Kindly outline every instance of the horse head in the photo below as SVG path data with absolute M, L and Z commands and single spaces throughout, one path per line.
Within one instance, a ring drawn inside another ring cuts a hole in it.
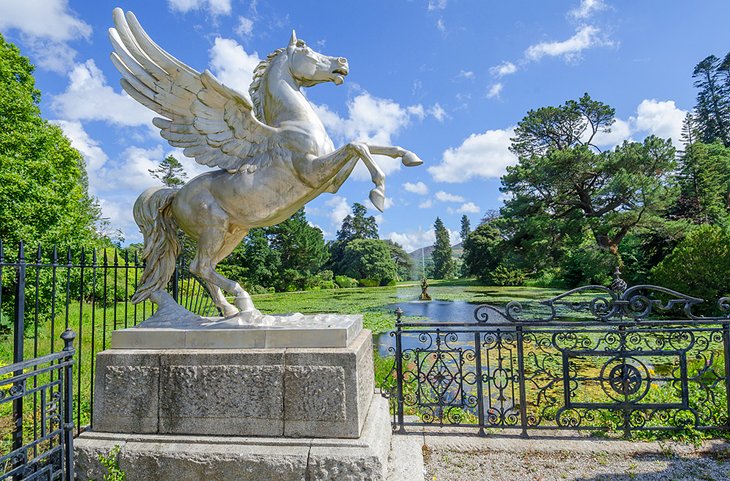
M 313 50 L 302 40 L 298 40 L 293 30 L 287 49 L 288 62 L 291 75 L 300 86 L 307 87 L 330 81 L 338 85 L 344 83 L 344 78 L 349 72 L 348 60 L 343 57 L 332 57 L 324 55 Z

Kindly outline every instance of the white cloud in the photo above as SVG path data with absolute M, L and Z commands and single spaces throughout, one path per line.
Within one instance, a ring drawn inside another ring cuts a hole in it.
M 74 121 L 57 120 L 52 122 L 59 126 L 71 141 L 72 146 L 78 150 L 84 158 L 89 182 L 89 188 L 92 195 L 96 195 L 97 180 L 100 172 L 106 163 L 108 159 L 107 155 L 95 140 L 91 138 L 85 130 L 80 122 Z
M 441 107 L 439 103 L 435 103 L 429 110 L 428 113 L 435 118 L 438 122 L 443 122 L 444 119 L 448 117 L 445 110 Z
M 420 248 L 433 245 L 435 242 L 435 234 L 433 228 L 425 231 L 419 228 L 419 231 L 403 232 L 391 232 L 385 237 L 401 245 L 406 252 L 412 252 Z M 451 246 L 460 242 L 459 231 L 448 229 Z
M 104 75 L 96 65 L 92 58 L 84 62 L 75 66 L 68 76 L 69 84 L 66 91 L 52 98 L 51 107 L 55 113 L 67 120 L 100 120 L 124 126 L 130 126 L 151 125 L 151 119 L 156 115 L 151 111 L 124 93 L 118 94 L 106 82 Z
M 392 100 L 375 97 L 365 92 L 347 102 L 348 118 L 342 118 L 337 113 L 332 111 L 325 105 L 314 105 L 315 110 L 329 132 L 340 145 L 352 141 L 357 141 L 369 143 L 373 145 L 392 145 L 392 138 L 401 130 L 410 124 L 413 118 L 422 119 L 425 115 L 425 109 L 420 105 L 415 105 L 404 107 Z M 383 156 L 375 156 L 377 162 L 386 175 L 401 168 L 401 160 Z M 353 177 L 362 180 L 370 180 L 370 175 L 360 162 L 353 173 Z
M 471 134 L 459 147 L 447 149 L 444 153 L 442 163 L 436 166 L 429 167 L 428 170 L 436 181 L 455 183 L 465 182 L 475 177 L 490 178 L 497 178 L 504 174 L 506 166 L 516 164 L 517 158 L 509 151 L 510 139 L 514 134 L 514 128 L 507 129 L 489 130 L 481 134 Z
M 440 32 L 445 33 L 446 33 L 446 27 L 444 22 L 443 19 L 438 19 L 436 25 L 437 28 Z
M 495 98 L 496 96 L 498 99 L 503 89 L 503 84 L 501 83 L 494 83 L 489 89 L 487 93 L 487 98 Z
M 568 39 L 563 41 L 543 42 L 530 46 L 525 52 L 525 56 L 528 60 L 537 61 L 546 56 L 561 56 L 567 61 L 572 61 L 577 59 L 584 50 L 595 47 L 612 45 L 612 42 L 604 38 L 600 35 L 601 31 L 598 27 L 587 25 L 579 28 L 573 36 Z
M 168 4 L 171 10 L 185 13 L 194 10 L 199 10 L 205 8 L 213 15 L 227 15 L 231 13 L 231 0 L 168 0 Z
M 506 61 L 498 65 L 490 68 L 490 73 L 497 77 L 502 77 L 508 75 L 514 74 L 517 70 L 517 66 L 513 63 L 508 61 Z
M 457 76 L 457 78 L 461 78 L 465 79 L 472 80 L 475 78 L 475 74 L 473 71 L 469 71 L 461 70 Z
M 435 194 L 435 198 L 440 201 L 445 202 L 462 202 L 465 200 L 464 197 L 442 191 L 440 191 Z
M 345 197 L 336 195 L 326 201 L 325 205 L 331 208 L 330 214 L 329 215 L 332 225 L 339 227 L 341 225 L 342 221 L 350 212 L 350 207 Z
M 252 20 L 243 16 L 239 16 L 238 21 L 238 25 L 235 30 L 236 34 L 242 37 L 246 37 L 250 36 L 253 31 L 254 24 Z
M 260 61 L 257 53 L 249 54 L 235 40 L 217 37 L 209 52 L 210 64 L 211 69 L 219 81 L 232 88 L 235 89 L 248 98 L 248 89 L 253 77 L 253 71 Z
M 92 28 L 69 9 L 67 0 L 28 0 L 18 1 L 6 0 L 0 2 L 0 32 L 13 29 L 20 31 L 22 39 L 31 52 L 34 62 L 42 68 L 64 75 L 73 65 L 77 52 L 68 45 L 69 41 L 90 37 Z
M 448 2 L 448 0 L 429 0 L 428 3 L 428 11 L 440 10 L 444 10 L 447 6 Z
M 425 195 L 429 192 L 428 186 L 424 183 L 419 181 L 415 183 L 407 182 L 403 184 L 403 188 L 408 192 L 415 193 L 421 195 Z
M 418 207 L 423 209 L 430 208 L 434 205 L 433 204 L 432 199 L 427 199 L 419 204 Z
M 666 101 L 658 101 L 654 99 L 646 99 L 641 102 L 637 108 L 637 114 L 635 122 L 636 130 L 645 131 L 663 138 L 671 138 L 676 146 L 680 140 L 682 125 L 687 111 L 677 108 L 675 102 L 670 100 Z
M 481 208 L 477 205 L 472 202 L 468 202 L 463 204 L 455 211 L 458 213 L 466 214 L 467 213 L 477 213 L 481 212 Z
M 569 11 L 570 16 L 576 19 L 584 19 L 588 18 L 598 11 L 606 9 L 607 5 L 601 0 L 581 0 L 579 6 L 574 8 Z
M 631 122 L 619 119 L 617 119 L 611 127 L 611 131 L 607 133 L 598 132 L 594 138 L 592 143 L 599 147 L 607 146 L 612 147 L 617 145 L 630 138 L 632 134 L 632 127 Z

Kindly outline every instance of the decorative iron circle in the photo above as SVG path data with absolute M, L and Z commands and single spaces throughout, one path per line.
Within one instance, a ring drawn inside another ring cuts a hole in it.
M 637 392 L 641 386 L 642 380 L 641 374 L 637 368 L 629 364 L 620 364 L 613 367 L 609 374 L 608 381 L 612 389 L 618 393 L 624 395 L 631 395 Z
M 651 376 L 645 364 L 637 358 L 629 356 L 625 357 L 617 356 L 608 360 L 603 366 L 600 373 L 600 379 L 601 385 L 605 393 L 613 400 L 619 402 L 630 402 L 634 403 L 639 401 L 647 395 L 651 382 Z

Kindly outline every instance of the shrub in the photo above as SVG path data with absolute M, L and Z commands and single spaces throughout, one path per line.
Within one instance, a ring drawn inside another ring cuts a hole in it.
M 617 258 L 609 252 L 584 242 L 580 247 L 570 251 L 566 254 L 561 266 L 562 279 L 568 287 L 572 288 L 584 285 L 609 285 L 611 281 L 611 275 L 617 265 Z
M 359 286 L 362 287 L 376 287 L 380 286 L 380 280 L 376 279 L 370 279 L 366 278 L 364 279 L 360 279 L 359 282 Z
M 338 287 L 343 288 L 351 288 L 358 287 L 358 280 L 342 275 L 335 276 L 334 281 Z
M 526 273 L 520 269 L 512 268 L 501 264 L 490 274 L 490 278 L 493 284 L 499 286 L 520 286 L 524 284 L 526 279 Z
M 709 225 L 703 225 L 694 229 L 678 244 L 676 248 L 651 271 L 652 282 L 656 284 L 676 290 L 689 295 L 705 299 L 708 303 L 706 310 L 711 312 L 716 306 L 716 301 L 721 297 L 730 293 L 730 287 L 728 283 L 730 276 L 730 229 Z

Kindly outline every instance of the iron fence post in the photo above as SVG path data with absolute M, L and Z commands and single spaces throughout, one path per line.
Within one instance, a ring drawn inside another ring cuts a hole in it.
M 725 352 L 725 389 L 727 405 L 727 417 L 724 424 L 730 429 L 730 323 L 726 323 L 722 325 L 722 342 Z
M 397 383 L 396 387 L 397 393 L 397 420 L 399 427 L 399 433 L 405 433 L 404 422 L 403 384 L 402 346 L 401 338 L 402 332 L 401 318 L 402 312 L 399 307 L 396 311 L 396 336 L 395 340 L 396 346 L 396 373 Z
M 176 303 L 180 303 L 179 296 L 179 272 L 181 265 L 181 256 L 176 260 L 175 269 L 173 274 L 172 291 L 172 296 Z
M 475 353 L 476 361 L 476 374 L 477 404 L 478 402 L 477 410 L 479 429 L 479 436 L 486 436 L 484 428 L 485 424 L 484 401 L 482 379 L 482 359 L 481 348 L 480 333 L 478 330 L 474 332 Z
M 524 369 L 523 329 L 520 325 L 516 326 L 517 342 L 518 368 L 518 372 L 517 376 L 519 381 L 520 410 L 521 426 L 522 428 L 521 437 L 528 437 L 527 428 L 527 416 L 526 395 L 526 391 Z
M 60 336 L 64 342 L 64 346 L 63 350 L 67 353 L 64 361 L 68 363 L 64 369 L 64 423 L 63 427 L 64 433 L 64 443 L 65 481 L 74 481 L 73 426 L 73 357 L 75 353 L 73 342 L 76 336 L 72 330 L 68 329 Z
M 24 361 L 25 297 L 26 265 L 24 251 L 24 245 L 22 241 L 19 244 L 15 291 L 14 333 L 13 346 L 13 362 L 18 363 Z M 23 396 L 20 396 L 13 401 L 13 419 L 12 450 L 17 450 L 23 448 Z M 20 381 L 13 386 L 23 392 L 24 386 L 25 381 Z M 21 376 L 24 372 L 21 370 L 14 372 L 14 376 Z M 22 465 L 25 461 L 16 458 L 16 465 Z M 21 480 L 22 474 L 15 478 Z M 23 454 L 23 458 L 27 457 Z

